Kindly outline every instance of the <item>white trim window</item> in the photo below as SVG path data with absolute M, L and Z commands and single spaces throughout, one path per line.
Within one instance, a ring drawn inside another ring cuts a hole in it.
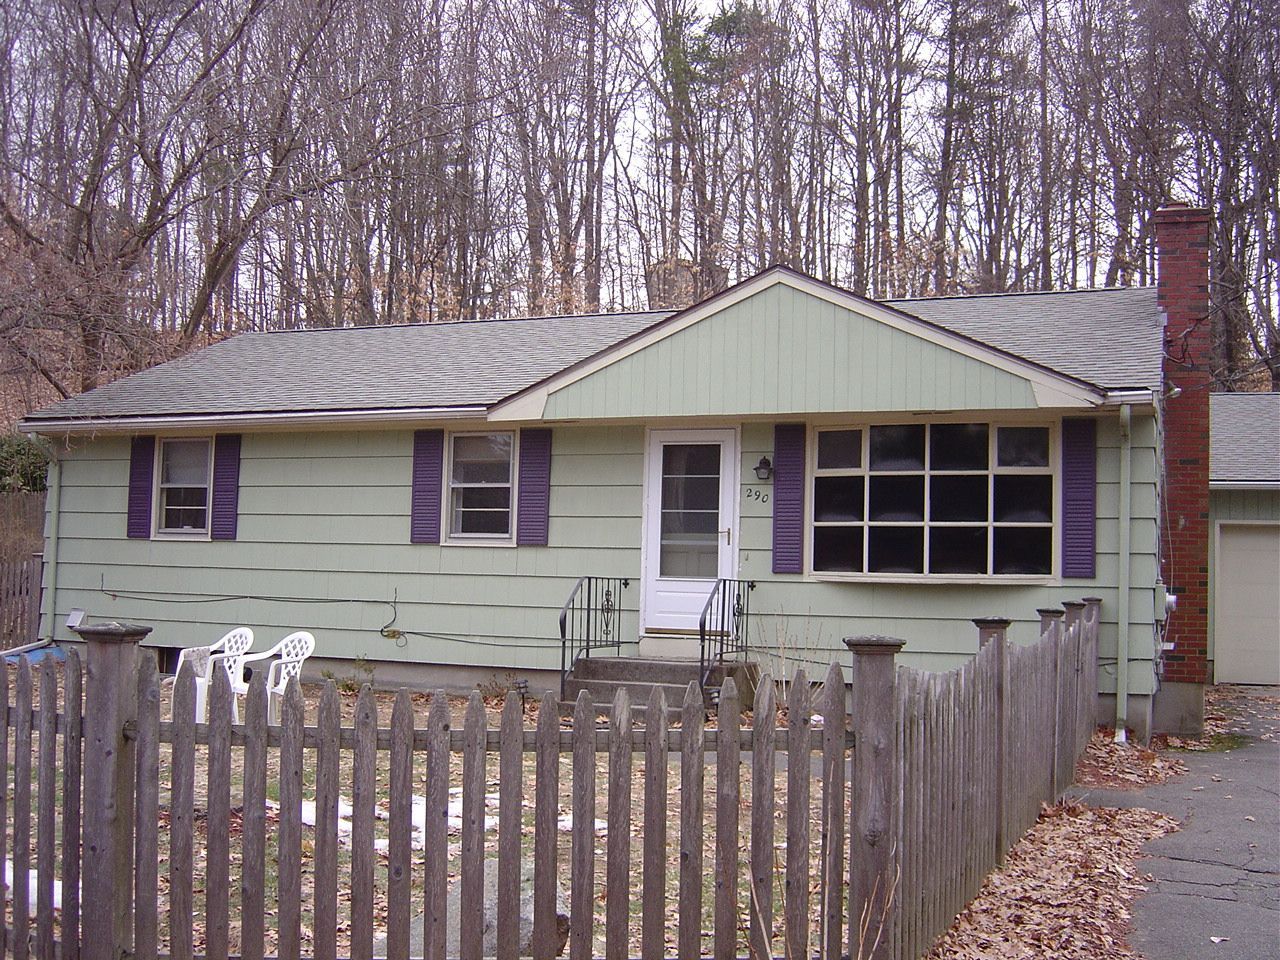
M 908 576 L 953 577 L 1047 577 L 1053 574 L 1056 507 L 1052 428 L 1046 425 L 994 425 L 986 423 L 912 423 L 816 429 L 812 446 L 810 502 L 810 570 L 819 575 L 865 575 L 888 578 Z
M 209 530 L 209 517 L 211 481 L 212 442 L 209 438 L 160 439 L 157 452 L 156 532 L 160 534 L 207 534 Z
M 515 432 L 492 433 L 458 433 L 449 435 L 448 454 L 448 492 L 445 521 L 449 539 L 456 541 L 511 541 L 513 536 L 515 456 Z

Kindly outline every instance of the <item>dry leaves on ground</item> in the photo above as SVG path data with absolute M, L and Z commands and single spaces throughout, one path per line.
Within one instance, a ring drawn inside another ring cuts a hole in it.
M 1180 760 L 1132 742 L 1116 743 L 1110 730 L 1102 729 L 1095 733 L 1077 763 L 1074 782 L 1083 786 L 1134 789 L 1153 784 L 1163 783 L 1186 772 L 1185 764 Z
M 1134 866 L 1143 843 L 1177 829 L 1175 819 L 1146 809 L 1092 808 L 1078 802 L 1044 808 L 1038 822 L 1011 851 L 1004 865 L 988 877 L 979 895 L 928 955 L 928 960 L 985 960 L 989 958 L 1021 958 L 1113 960 L 1138 957 L 1126 944 L 1124 936 L 1132 902 L 1145 888 Z

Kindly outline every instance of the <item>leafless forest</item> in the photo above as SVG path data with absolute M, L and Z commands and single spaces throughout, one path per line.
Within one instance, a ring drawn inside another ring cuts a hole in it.
M 1206 205 L 1214 212 L 1213 298 L 1222 387 L 1280 385 L 1280 7 L 1272 0 L 766 0 L 728 5 L 674 0 L 5 0 L 0 11 L 0 353 L 10 407 L 64 397 L 234 331 L 646 307 L 682 268 L 702 295 L 777 262 L 872 296 L 1027 290 L 1152 282 L 1150 211 L 1170 197 Z

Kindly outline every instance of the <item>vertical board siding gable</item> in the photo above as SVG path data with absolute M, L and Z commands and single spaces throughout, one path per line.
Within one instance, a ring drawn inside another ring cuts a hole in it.
M 241 434 L 219 434 L 214 438 L 210 528 L 210 539 L 234 541 L 237 537 L 239 476 L 240 468 Z
M 772 568 L 774 573 L 803 573 L 805 466 L 806 428 L 804 424 L 776 424 L 774 432 L 774 491 Z
M 1093 578 L 1096 573 L 1096 505 L 1097 487 L 1096 420 L 1080 418 L 1066 418 L 1062 424 L 1062 572 L 1063 577 Z
M 129 484 L 127 502 L 127 538 L 146 539 L 151 536 L 151 520 L 156 440 L 155 436 L 135 436 L 131 442 Z
M 518 546 L 546 546 L 548 542 L 551 447 L 552 433 L 550 429 L 539 428 L 520 430 L 518 481 L 517 493 L 518 501 L 516 531 L 516 541 Z
M 412 543 L 437 544 L 441 542 L 441 508 L 444 434 L 441 429 L 415 431 L 413 449 L 410 538 Z

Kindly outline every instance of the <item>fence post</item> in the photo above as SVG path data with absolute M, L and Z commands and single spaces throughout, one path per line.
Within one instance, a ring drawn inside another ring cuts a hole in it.
M 1083 643 L 1084 667 L 1083 674 L 1087 692 L 1082 701 L 1085 706 L 1086 713 L 1083 734 L 1085 744 L 1090 739 L 1097 724 L 1098 704 L 1097 678 L 1098 666 L 1098 636 L 1100 629 L 1100 611 L 1103 601 L 1101 597 L 1085 597 L 1085 627 L 1088 632 L 1088 643 Z
M 894 811 L 897 795 L 897 761 L 895 754 L 895 657 L 906 641 L 880 636 L 858 636 L 843 640 L 853 654 L 852 685 L 852 727 L 855 740 L 851 792 L 853 809 L 850 836 L 849 955 L 864 960 L 887 960 L 892 954 L 892 937 L 898 900 L 897 852 L 892 844 Z
M 1012 621 L 1006 618 L 979 618 L 972 621 L 978 629 L 980 650 L 991 644 L 995 644 L 995 767 L 995 796 L 996 818 L 995 840 L 997 863 L 1003 864 L 1007 850 L 1006 771 L 1006 738 L 1008 705 L 1006 696 L 1007 630 Z
M 1056 630 L 1064 615 L 1064 611 L 1056 608 L 1044 608 L 1036 610 L 1040 618 L 1040 636 L 1043 637 L 1052 630 Z
M 1085 622 L 1086 600 L 1069 600 L 1062 603 L 1065 610 L 1065 624 L 1063 635 L 1069 642 L 1068 646 L 1074 665 L 1074 681 L 1070 689 L 1073 693 L 1070 709 L 1070 748 L 1072 756 L 1071 762 L 1073 769 L 1079 751 L 1083 748 L 1083 744 L 1078 742 L 1080 729 L 1079 714 L 1080 697 L 1079 692 L 1082 669 L 1081 655 L 1083 648 L 1083 633 L 1086 626 Z
M 28 606 L 28 615 L 29 625 L 27 642 L 35 642 L 40 639 L 39 634 L 41 615 L 43 608 L 43 552 L 33 552 L 32 557 L 32 566 L 31 577 L 35 578 L 29 583 Z M 49 637 L 53 636 L 52 623 Z
M 133 812 L 135 789 L 135 744 L 137 733 L 139 642 L 153 629 L 148 626 L 113 622 L 80 627 L 76 631 L 87 644 L 87 678 L 84 751 L 83 878 L 82 957 L 86 960 L 118 960 L 132 953 Z

